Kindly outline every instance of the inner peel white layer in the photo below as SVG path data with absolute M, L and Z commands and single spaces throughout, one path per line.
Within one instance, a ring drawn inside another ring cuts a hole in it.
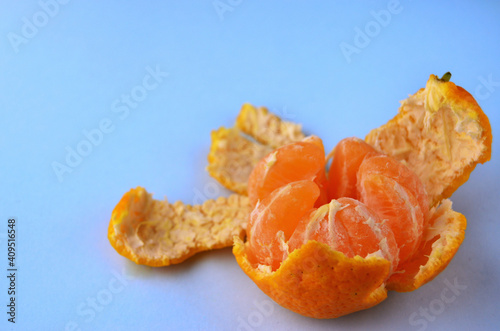
M 433 205 L 440 201 L 436 200 L 443 192 L 457 177 L 461 176 L 465 167 L 479 159 L 486 147 L 480 140 L 484 131 L 479 122 L 477 115 L 465 109 L 452 109 L 444 103 L 443 98 L 438 89 L 431 86 L 411 96 L 402 102 L 397 119 L 373 131 L 367 136 L 366 141 L 376 148 L 396 158 L 413 170 L 423 183 Z

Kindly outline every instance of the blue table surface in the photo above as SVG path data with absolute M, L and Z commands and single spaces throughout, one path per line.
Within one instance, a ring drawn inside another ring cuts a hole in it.
M 500 225 L 498 140 L 494 139 L 492 161 L 478 166 L 468 181 L 452 195 L 454 209 L 468 217 L 466 239 L 447 269 L 430 283 L 411 293 L 390 292 L 386 301 L 374 308 L 334 320 L 317 320 L 300 316 L 270 301 L 238 267 L 230 248 L 201 254 L 180 265 L 163 268 L 139 266 L 117 254 L 106 237 L 112 209 L 128 189 L 141 185 L 161 200 L 191 202 L 229 194 L 206 171 L 211 129 L 232 125 L 243 102 L 266 107 L 283 118 L 303 124 L 304 132 L 321 136 L 328 151 L 343 137 L 362 136 L 396 115 L 400 101 L 424 86 L 430 74 L 453 73 L 452 81 L 470 91 L 489 117 L 494 133 L 500 132 L 500 3 L 496 1 L 383 1 L 357 2 L 208 0 L 202 1 L 92 1 L 44 0 L 36 1 L 1 1 L 0 20 L 0 188 L 0 330 L 343 330 L 498 330 Z M 10 301 L 8 270 L 7 231 L 9 218 L 16 219 L 16 323 L 8 322 Z

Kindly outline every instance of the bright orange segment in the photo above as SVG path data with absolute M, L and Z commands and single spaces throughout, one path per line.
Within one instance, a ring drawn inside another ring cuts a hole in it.
M 270 265 L 275 270 L 279 267 L 281 262 L 287 256 L 288 252 L 286 244 L 296 227 L 301 218 L 312 208 L 320 193 L 318 186 L 313 181 L 303 180 L 288 184 L 276 190 L 259 202 L 251 214 L 247 230 L 247 238 L 250 248 L 248 253 L 249 259 L 256 263 Z
M 284 146 L 272 152 L 262 159 L 256 166 L 249 177 L 248 188 L 248 193 L 250 201 L 254 206 L 258 201 L 263 199 L 276 189 L 294 181 L 303 180 L 308 180 L 315 181 L 322 191 L 321 198 L 318 203 L 322 204 L 326 202 L 326 179 L 324 167 L 325 163 L 325 155 L 323 145 L 319 137 L 311 136 L 300 142 L 292 143 Z
M 356 185 L 357 181 L 357 173 L 360 166 L 365 158 L 380 154 L 371 146 L 359 138 L 352 137 L 341 140 L 334 149 L 332 163 L 329 170 L 328 177 L 328 191 L 330 199 L 337 199 L 343 197 L 358 198 Z
M 290 252 L 311 240 L 315 240 L 328 245 L 337 251 L 344 253 L 347 257 L 351 258 L 357 255 L 363 257 L 379 252 L 380 256 L 391 262 L 393 271 L 397 268 L 399 251 L 392 231 L 385 223 L 381 221 L 377 214 L 360 201 L 350 198 L 341 198 L 308 213 L 299 223 L 288 243 Z
M 421 210 L 417 200 L 412 192 L 392 178 L 377 174 L 364 174 L 360 172 L 359 181 L 361 201 L 376 212 L 382 220 L 386 220 L 388 226 L 392 229 L 397 243 L 400 249 L 400 253 L 399 258 L 402 263 L 412 256 L 420 241 L 423 231 L 424 215 Z
M 424 226 L 426 225 L 428 216 L 429 206 L 429 200 L 423 184 L 413 171 L 412 171 L 402 163 L 391 157 L 386 155 L 377 155 L 379 156 L 372 157 L 363 161 L 359 168 L 358 177 L 358 181 L 360 181 L 360 177 L 366 176 L 369 174 L 378 174 L 394 180 L 407 189 L 417 198 L 420 209 L 424 214 Z

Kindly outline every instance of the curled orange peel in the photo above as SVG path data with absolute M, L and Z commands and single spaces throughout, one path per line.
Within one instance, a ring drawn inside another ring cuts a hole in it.
M 246 244 L 239 238 L 235 237 L 233 252 L 240 267 L 256 284 L 260 289 L 280 305 L 302 315 L 317 318 L 333 318 L 357 311 L 369 308 L 383 301 L 387 296 L 387 292 L 384 282 L 388 277 L 390 268 L 390 262 L 380 257 L 362 258 L 358 256 L 350 258 L 322 243 L 310 241 L 292 252 L 275 272 L 265 267 L 255 268 L 246 257 Z
M 142 264 L 150 266 L 165 266 L 182 262 L 198 252 L 231 246 L 234 236 L 244 237 L 250 207 L 247 196 L 234 194 L 226 198 L 220 197 L 215 200 L 207 200 L 201 205 L 186 205 L 179 201 L 171 204 L 166 200 L 155 200 L 143 187 L 138 187 L 126 193 L 114 209 L 108 229 L 108 239 L 117 252 L 138 264 Z
M 237 128 L 225 128 L 224 127 L 212 132 L 212 142 L 209 153 L 207 170 L 211 176 L 224 186 L 229 189 L 240 194 L 247 195 L 247 184 L 250 173 L 259 160 L 272 151 L 271 147 L 257 143 L 244 137 Z
M 186 205 L 179 201 L 171 204 L 166 201 L 155 200 L 142 186 L 132 189 L 124 195 L 113 211 L 108 230 L 109 241 L 118 253 L 137 263 L 152 266 L 165 266 L 182 262 L 198 252 L 232 246 L 234 234 L 242 238 L 245 234 L 246 226 L 251 209 L 246 193 L 248 177 L 256 163 L 276 146 L 277 140 L 280 144 L 303 138 L 300 124 L 283 121 L 263 107 L 254 107 L 248 104 L 244 104 L 233 128 L 221 128 L 212 132 L 212 143 L 208 157 L 209 163 L 207 169 L 210 174 L 226 187 L 238 193 L 225 198 L 220 197 L 216 200 L 209 200 L 200 205 Z
M 386 124 L 370 132 L 365 140 L 375 148 L 401 161 L 417 174 L 426 189 L 432 206 L 436 205 L 443 199 L 450 197 L 455 190 L 468 180 L 470 174 L 478 163 L 483 163 L 491 159 L 492 132 L 490 124 L 488 119 L 475 100 L 467 91 L 451 82 L 431 75 L 425 87 L 402 102 L 397 115 Z
M 242 107 L 236 121 L 236 127 L 246 134 L 253 138 L 261 144 L 269 146 L 273 149 L 275 149 L 292 142 L 299 141 L 305 138 L 301 125 L 291 122 L 282 120 L 280 117 L 268 111 L 268 109 L 264 107 L 255 107 L 250 104 L 246 103 Z

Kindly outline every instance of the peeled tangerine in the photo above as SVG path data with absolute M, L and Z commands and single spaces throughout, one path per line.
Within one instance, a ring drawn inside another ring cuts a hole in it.
M 491 152 L 491 131 L 488 120 L 475 101 L 468 93 L 454 84 L 431 75 L 426 87 L 404 101 L 398 115 L 386 125 L 371 132 L 367 138 L 370 144 L 357 138 L 343 139 L 330 154 L 332 162 L 326 179 L 323 146 L 319 138 L 311 137 L 282 147 L 270 153 L 257 164 L 250 176 L 248 184 L 248 195 L 253 208 L 248 225 L 246 242 L 236 236 L 233 251 L 241 268 L 263 291 L 281 305 L 303 315 L 318 318 L 333 318 L 374 306 L 386 298 L 388 290 L 411 291 L 431 280 L 447 266 L 463 240 L 466 223 L 465 217 L 451 209 L 451 201 L 446 199 L 468 176 L 477 163 L 489 160 Z

